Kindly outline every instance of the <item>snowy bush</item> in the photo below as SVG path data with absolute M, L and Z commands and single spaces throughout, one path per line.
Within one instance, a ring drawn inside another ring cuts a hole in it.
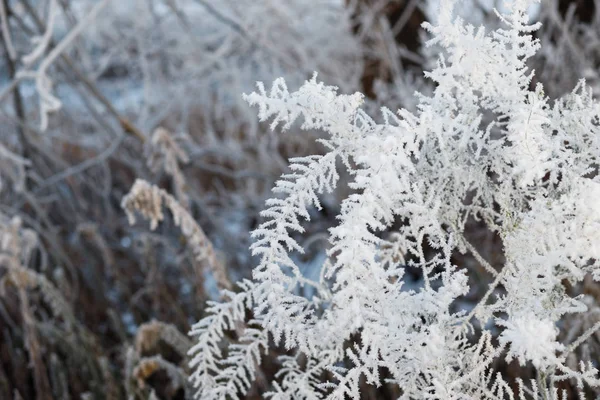
M 275 81 L 269 91 L 260 83 L 256 92 L 243 96 L 248 103 L 258 106 L 260 119 L 285 130 L 302 118 L 302 130 L 321 130 L 328 135 L 320 140 L 324 154 L 290 159 L 290 172 L 282 176 L 273 190 L 278 196 L 267 201 L 263 222 L 254 232 L 253 253 L 261 259 L 250 279 L 239 283 L 239 291 L 223 291 L 224 301 L 209 303 L 209 315 L 193 326 L 192 379 L 198 399 L 240 398 L 253 384 L 263 356 L 271 349 L 279 351 L 279 370 L 266 397 L 277 399 L 359 399 L 364 385 L 396 384 L 402 399 L 456 399 L 555 398 L 568 396 L 559 390 L 564 380 L 574 383 L 581 393 L 600 385 L 595 363 L 583 362 L 573 367 L 566 359 L 599 328 L 598 324 L 566 341 L 558 340 L 566 316 L 587 311 L 585 298 L 571 295 L 567 289 L 588 277 L 600 279 L 598 264 L 600 221 L 600 184 L 597 177 L 600 110 L 584 80 L 564 98 L 551 102 L 541 84 L 532 85 L 533 72 L 526 64 L 541 46 L 533 34 L 541 25 L 531 24 L 526 10 L 532 1 L 513 0 L 499 16 L 501 27 L 490 32 L 465 23 L 453 13 L 457 0 L 445 0 L 440 3 L 437 23 L 424 25 L 432 36 L 428 44 L 442 47 L 436 67 L 425 76 L 436 85 L 432 95 L 417 94 L 417 112 L 382 110 L 380 123 L 362 111 L 362 94 L 345 95 L 313 78 L 291 93 L 282 78 Z M 352 190 L 341 203 L 336 225 L 328 230 L 329 249 L 317 281 L 304 277 L 297 265 L 296 254 L 302 253 L 300 238 L 322 197 L 344 183 Z M 465 236 L 465 225 L 473 218 L 501 237 L 506 261 L 501 269 L 492 267 Z M 488 274 L 486 292 L 470 310 L 462 305 L 473 284 L 472 270 L 453 261 L 459 253 L 472 253 Z M 499 363 L 515 361 L 524 372 L 529 365 L 536 370 L 536 379 L 528 380 L 526 374 L 511 380 L 494 371 Z M 422 279 L 416 286 L 406 275 L 417 270 Z M 342 183 L 341 172 L 345 170 L 348 181 Z M 232 341 L 229 331 L 237 332 L 237 340 Z

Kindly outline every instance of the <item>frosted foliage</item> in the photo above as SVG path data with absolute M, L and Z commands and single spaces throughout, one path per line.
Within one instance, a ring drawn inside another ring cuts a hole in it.
M 562 350 L 563 346 L 556 342 L 557 330 L 553 322 L 548 319 L 538 319 L 534 313 L 524 313 L 515 317 L 510 317 L 508 321 L 500 321 L 499 324 L 505 326 L 505 330 L 501 333 L 500 340 L 502 344 L 510 343 L 509 357 L 516 357 L 522 364 L 531 359 L 536 367 L 543 367 L 555 361 L 555 354 L 557 350 Z
M 429 44 L 442 48 L 436 67 L 425 75 L 436 86 L 431 95 L 416 94 L 417 112 L 382 110 L 380 123 L 362 111 L 362 94 L 345 95 L 313 78 L 291 92 L 283 79 L 276 80 L 269 91 L 260 83 L 256 92 L 243 96 L 248 103 L 258 107 L 259 118 L 285 130 L 301 119 L 301 129 L 323 131 L 324 154 L 292 159 L 289 173 L 282 176 L 262 214 L 264 221 L 254 232 L 253 254 L 259 259 L 251 280 L 241 282 L 237 291 L 223 291 L 224 302 L 209 304 L 209 315 L 193 326 L 192 379 L 198 399 L 242 398 L 257 377 L 262 354 L 273 346 L 290 351 L 279 357 L 279 371 L 267 396 L 274 399 L 359 399 L 362 385 L 397 385 L 401 399 L 471 399 L 558 398 L 558 382 L 571 379 L 582 389 L 597 387 L 600 382 L 593 364 L 581 364 L 576 371 L 567 365 L 567 355 L 592 333 L 583 331 L 581 339 L 562 343 L 559 336 L 562 317 L 588 310 L 582 298 L 569 296 L 564 284 L 599 278 L 600 190 L 596 169 L 599 150 L 599 108 L 583 81 L 565 98 L 550 102 L 541 85 L 531 87 L 533 72 L 526 64 L 541 46 L 532 34 L 540 25 L 530 25 L 527 11 L 534 1 L 514 0 L 498 15 L 498 29 L 488 31 L 467 24 L 455 14 L 455 0 L 441 1 L 435 25 L 425 24 L 432 37 Z M 469 218 L 482 221 L 503 240 L 506 263 L 497 271 L 476 255 L 489 275 L 489 290 L 473 309 L 461 310 L 461 301 L 470 291 L 470 269 L 455 264 L 454 254 L 475 251 L 463 235 Z M 347 177 L 350 193 L 341 203 L 337 224 L 328 231 L 330 247 L 317 282 L 303 276 L 295 260 L 303 250 L 299 240 L 314 208 Z M 509 381 L 494 372 L 495 365 L 515 359 L 523 367 L 530 365 L 538 372 L 537 382 Z M 406 276 L 412 270 L 421 271 L 422 284 L 415 286 Z M 311 287 L 310 297 L 301 296 L 300 287 Z M 234 342 L 228 331 L 238 333 Z

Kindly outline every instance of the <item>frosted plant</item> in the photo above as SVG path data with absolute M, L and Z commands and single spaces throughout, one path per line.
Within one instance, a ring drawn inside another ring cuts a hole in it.
M 383 110 L 380 124 L 361 110 L 363 95 L 339 95 L 336 88 L 319 83 L 315 77 L 291 93 L 282 78 L 275 81 L 269 92 L 260 83 L 256 92 L 243 97 L 258 108 L 260 120 L 271 120 L 271 128 L 288 129 L 301 117 L 303 130 L 323 130 L 325 154 L 292 159 L 289 172 L 273 188 L 278 197 L 268 200 L 263 223 L 254 232 L 253 252 L 260 260 L 251 280 L 240 283 L 238 292 L 224 291 L 225 302 L 209 304 L 209 315 L 191 329 L 197 341 L 191 352 L 192 381 L 199 399 L 240 398 L 251 387 L 263 354 L 271 345 L 291 352 L 279 357 L 280 369 L 268 397 L 279 399 L 359 399 L 363 381 L 370 385 L 396 384 L 402 399 L 443 399 L 566 398 L 556 385 L 568 379 L 582 390 L 600 385 L 595 365 L 582 362 L 575 371 L 566 364 L 567 356 L 596 330 L 596 325 L 570 343 L 558 341 L 559 322 L 566 315 L 586 311 L 586 303 L 568 293 L 563 282 L 578 283 L 588 276 L 599 279 L 597 259 L 600 213 L 597 163 L 600 108 L 583 82 L 567 97 L 551 104 L 541 85 L 531 87 L 533 73 L 525 64 L 541 46 L 532 34 L 540 24 L 529 24 L 527 10 L 532 1 L 514 0 L 506 5 L 506 12 L 498 14 L 501 27 L 490 32 L 465 23 L 453 13 L 457 0 L 443 0 L 434 25 L 424 24 L 433 37 L 428 44 L 442 47 L 436 68 L 425 74 L 436 86 L 431 96 L 418 95 L 417 112 Z M 329 230 L 330 248 L 318 282 L 303 277 L 294 257 L 303 250 L 298 241 L 313 208 L 320 208 L 320 198 L 339 184 L 341 167 L 349 171 L 351 194 L 342 201 L 337 225 Z M 466 221 L 472 218 L 482 221 L 503 239 L 506 262 L 500 271 L 490 266 L 464 236 Z M 474 308 L 461 311 L 460 302 L 469 291 L 469 269 L 453 264 L 453 254 L 470 251 L 490 275 L 489 290 Z M 533 365 L 538 380 L 510 382 L 494 371 L 496 363 L 516 359 L 522 368 Z M 238 329 L 250 314 L 245 331 L 225 347 L 226 332 Z M 405 277 L 408 270 L 421 270 L 422 283 L 416 288 Z M 301 286 L 313 286 L 311 298 L 298 295 Z

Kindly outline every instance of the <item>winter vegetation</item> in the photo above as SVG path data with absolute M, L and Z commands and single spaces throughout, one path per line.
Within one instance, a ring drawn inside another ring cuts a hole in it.
M 0 0 L 1 51 L 0 78 L 0 399 L 439 399 L 540 400 L 593 399 L 600 396 L 600 131 L 599 77 L 600 5 L 597 1 L 473 0 L 132 0 Z

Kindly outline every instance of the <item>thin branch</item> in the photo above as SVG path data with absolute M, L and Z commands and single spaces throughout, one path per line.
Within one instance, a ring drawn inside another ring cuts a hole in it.
M 22 97 L 18 85 L 21 80 L 16 78 L 17 73 L 15 64 L 16 54 L 11 41 L 10 32 L 10 28 L 8 24 L 7 5 L 7 0 L 0 0 L 0 13 L 3 36 L 3 46 L 8 56 L 6 60 L 9 75 L 11 82 L 8 87 L 4 89 L 0 95 L 0 102 L 11 93 L 13 94 L 13 102 L 16 117 L 20 120 L 25 120 L 25 112 Z M 28 158 L 30 153 L 29 145 L 23 127 L 17 126 L 16 128 L 21 144 L 23 157 Z
M 3 39 L 8 56 L 10 61 L 14 61 L 17 57 L 16 52 L 12 43 L 12 39 L 11 37 L 8 16 L 7 10 L 8 10 L 7 4 L 7 0 L 2 0 L 0 3 L 0 22 L 2 33 Z

